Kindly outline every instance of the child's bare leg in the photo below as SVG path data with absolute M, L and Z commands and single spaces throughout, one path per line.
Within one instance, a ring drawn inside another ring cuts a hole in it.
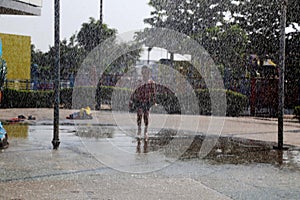
M 138 128 L 137 135 L 139 139 L 141 136 L 141 127 L 142 115 L 142 111 L 140 108 L 137 112 L 137 122 Z
M 148 138 L 148 131 L 149 117 L 149 111 L 145 111 L 147 112 L 144 112 L 144 122 L 145 124 L 144 135 L 146 141 Z
M 148 127 L 149 121 L 149 111 L 145 111 L 144 114 L 144 121 L 145 127 Z
M 142 109 L 138 109 L 137 114 L 137 122 L 138 128 L 141 128 L 141 124 L 143 112 Z

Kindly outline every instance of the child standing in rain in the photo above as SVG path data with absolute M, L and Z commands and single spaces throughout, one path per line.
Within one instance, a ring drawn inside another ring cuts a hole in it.
M 137 111 L 137 116 L 138 136 L 142 135 L 141 134 L 141 129 L 142 119 L 143 117 L 145 127 L 144 132 L 145 140 L 149 139 L 148 138 L 148 134 L 149 116 L 149 112 L 152 105 L 156 105 L 156 98 L 155 83 L 151 78 L 151 73 L 150 69 L 146 66 L 143 66 L 141 71 L 142 75 L 142 80 L 139 84 L 137 88 L 131 98 L 131 99 L 134 104 Z

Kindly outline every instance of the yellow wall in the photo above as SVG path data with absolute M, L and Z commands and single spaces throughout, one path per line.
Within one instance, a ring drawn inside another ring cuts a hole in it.
M 30 36 L 23 36 L 19 35 L 7 34 L 0 33 L 0 37 L 2 41 L 2 45 L 3 47 L 2 51 L 3 53 L 2 58 L 6 61 L 7 65 L 7 77 L 5 77 L 9 80 L 30 80 L 30 76 L 31 54 L 31 40 Z

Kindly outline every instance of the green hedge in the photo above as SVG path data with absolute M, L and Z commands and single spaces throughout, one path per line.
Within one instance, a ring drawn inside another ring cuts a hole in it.
M 226 111 L 227 115 L 232 116 L 239 116 L 248 106 L 248 97 L 240 93 L 231 91 L 226 91 L 226 95 L 227 107 Z
M 1 107 L 4 108 L 46 108 L 53 107 L 53 91 L 30 91 L 20 90 L 8 89 L 4 89 L 3 92 L 3 99 L 1 103 Z
M 179 114 L 181 113 L 190 114 L 212 115 L 210 98 L 211 96 L 217 99 L 226 94 L 227 105 L 226 110 L 226 114 L 230 116 L 239 116 L 248 105 L 248 101 L 247 97 L 239 93 L 231 91 L 213 90 L 209 92 L 209 90 L 196 90 L 194 95 L 184 93 L 180 94 L 175 94 L 169 90 L 164 90 L 164 92 L 159 92 L 157 95 L 157 103 L 164 107 L 167 113 L 174 114 Z M 128 102 L 132 93 L 131 90 L 127 89 L 111 87 L 102 87 L 97 92 L 95 88 L 90 87 L 77 88 L 74 93 L 72 89 L 62 89 L 60 92 L 60 103 L 63 108 L 79 108 L 87 106 L 94 108 L 102 104 L 100 102 L 113 102 L 113 109 L 120 110 L 128 110 Z M 9 89 L 5 89 L 3 92 L 3 100 L 1 104 L 1 108 L 52 108 L 53 106 L 54 95 L 53 91 L 24 91 Z M 223 110 L 218 106 L 225 106 L 223 105 L 219 105 L 217 101 L 215 110 Z M 76 98 L 73 103 L 72 95 L 82 95 Z M 79 100 L 81 102 L 75 102 L 75 100 Z M 92 105 L 96 103 L 96 105 Z
M 294 118 L 298 119 L 300 123 L 300 106 L 296 106 L 294 109 L 294 116 L 295 114 Z
M 205 90 L 197 90 L 196 92 L 197 98 L 198 96 L 199 104 L 200 114 L 205 115 L 211 115 L 212 111 L 211 110 L 211 105 L 210 96 L 214 97 L 216 99 L 220 98 L 224 98 L 223 95 L 226 95 L 226 115 L 231 116 L 238 116 L 247 108 L 248 104 L 248 100 L 247 96 L 244 95 L 239 93 L 228 90 L 227 91 L 221 90 L 213 90 L 209 91 L 208 89 L 203 89 Z M 221 105 L 222 107 L 225 105 L 220 104 L 219 105 L 217 101 L 215 106 L 216 106 L 215 110 L 222 110 L 225 108 L 219 108 Z
M 54 91 L 51 90 L 47 91 L 31 91 L 23 90 L 7 89 L 3 89 L 3 99 L 0 105 L 0 107 L 5 108 L 52 108 L 54 104 Z M 73 89 L 61 89 L 60 92 L 60 103 L 62 107 L 68 109 L 72 108 L 73 101 L 72 97 L 77 94 L 73 94 Z M 101 94 L 100 98 L 96 98 L 96 100 L 99 104 L 105 100 L 110 101 L 113 91 L 117 90 L 117 88 L 109 87 L 101 87 Z M 77 88 L 75 93 L 81 94 L 82 98 L 77 98 L 83 100 L 92 98 L 87 98 L 87 94 L 95 94 L 95 88 L 90 87 L 82 88 Z M 82 105 L 78 105 L 79 107 L 83 107 L 88 106 L 82 101 Z M 88 105 L 93 109 L 96 105 Z M 124 89 L 118 89 L 123 91 Z
M 227 116 L 239 116 L 247 108 L 248 104 L 248 100 L 247 96 L 241 94 L 236 92 L 231 91 L 219 90 L 212 90 L 210 91 L 206 89 L 204 90 L 196 90 L 194 94 L 185 93 L 175 94 L 169 90 L 165 90 L 165 92 L 157 94 L 157 103 L 164 107 L 165 111 L 170 114 L 189 114 L 212 115 L 210 114 L 219 115 L 225 115 L 225 111 Z M 224 95 L 226 95 L 226 104 L 224 105 L 220 104 L 223 103 L 217 100 L 224 97 L 225 98 Z M 214 113 L 212 113 L 211 97 L 215 99 L 216 101 L 213 106 L 214 106 Z

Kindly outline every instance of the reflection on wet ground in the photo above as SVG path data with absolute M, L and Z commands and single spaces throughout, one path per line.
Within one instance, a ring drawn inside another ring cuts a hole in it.
M 199 153 L 206 137 L 202 134 L 192 134 L 185 132 L 169 129 L 151 130 L 147 142 L 142 138 L 135 138 L 136 130 L 128 128 L 122 130 L 118 127 L 112 126 L 92 126 L 82 126 L 76 127 L 76 131 L 70 127 L 69 131 L 74 132 L 75 136 L 82 138 L 87 138 L 91 140 L 96 139 L 95 141 L 104 140 L 108 140 L 113 143 L 115 140 L 117 144 L 122 144 L 120 148 L 124 148 L 128 151 L 139 154 L 144 153 L 159 152 L 162 156 L 169 157 L 177 157 L 182 160 L 195 159 L 200 158 Z M 287 168 L 300 169 L 300 147 L 289 146 L 289 150 L 285 151 L 281 151 L 273 150 L 273 146 L 277 146 L 275 143 L 265 142 L 238 138 L 226 137 L 218 137 L 214 146 L 203 159 L 212 164 L 220 165 L 221 164 L 247 164 L 264 163 Z M 3 126 L 7 131 L 9 139 L 18 138 L 24 139 L 28 138 L 29 126 L 24 124 L 7 124 Z
M 75 134 L 77 136 L 86 138 L 107 139 L 111 142 L 118 141 L 118 145 L 120 142 L 120 138 L 123 138 L 122 148 L 126 145 L 130 146 L 133 148 L 126 147 L 127 150 L 134 151 L 139 154 L 144 153 L 158 152 L 167 157 L 176 157 L 180 153 L 179 159 L 183 160 L 202 158 L 198 155 L 206 138 L 203 134 L 192 134 L 185 132 L 169 129 L 151 130 L 147 142 L 142 138 L 135 138 L 135 130 L 131 129 L 127 129 L 119 130 L 119 128 L 111 126 L 104 127 L 91 126 L 78 128 Z M 297 169 L 300 169 L 300 147 L 289 146 L 289 150 L 285 151 L 277 151 L 272 148 L 278 144 L 274 143 L 229 137 L 218 137 L 213 139 L 216 141 L 213 147 L 203 159 L 208 161 L 211 164 L 251 164 L 260 163 L 271 164 L 275 166 Z M 128 142 L 128 138 L 131 138 L 132 143 Z M 120 131 L 126 134 L 120 136 Z
M 165 199 L 269 199 L 299 199 L 300 177 L 299 168 L 299 148 L 291 147 L 288 151 L 278 152 L 272 149 L 273 144 L 269 143 L 233 138 L 219 137 L 215 146 L 204 159 L 199 159 L 199 150 L 205 143 L 205 138 L 202 134 L 193 135 L 188 132 L 180 132 L 168 129 L 157 130 L 149 129 L 149 137 L 147 141 L 143 138 L 135 138 L 137 131 L 130 127 L 86 125 L 77 127 L 73 126 L 60 126 L 60 136 L 61 144 L 59 150 L 52 150 L 51 140 L 52 140 L 53 126 L 28 126 L 27 137 L 9 137 L 10 147 L 0 152 L 0 188 L 2 188 L 0 199 L 125 199 L 137 199 L 136 196 L 128 196 L 127 194 L 141 194 L 138 199 L 157 199 L 157 194 L 161 194 L 158 198 Z M 186 149 L 179 159 L 174 161 L 169 158 L 175 155 L 176 149 Z M 16 136 L 23 135 L 18 132 L 19 128 L 14 128 Z M 215 198 L 211 198 L 208 193 L 213 193 Z M 121 194 L 115 197 L 111 194 Z
M 93 138 L 97 139 L 104 138 L 113 138 L 114 134 L 114 129 L 110 127 L 103 127 L 105 126 L 98 128 L 100 127 L 90 126 L 83 126 L 85 127 L 79 126 L 81 127 L 77 127 L 75 134 L 77 136 L 87 138 Z
M 277 144 L 258 141 L 248 140 L 237 138 L 233 138 L 219 137 L 217 143 L 207 156 L 204 158 L 213 164 L 242 164 L 261 163 L 272 164 L 278 166 L 284 165 L 287 167 L 291 167 L 300 169 L 300 152 L 298 148 L 292 147 L 287 151 L 277 151 L 272 148 Z M 203 140 L 201 137 L 197 136 L 190 147 L 185 153 L 184 158 L 197 157 L 197 152 L 201 147 L 201 143 Z
M 28 133 L 29 127 L 27 124 L 15 123 L 16 124 L 13 123 L 9 124 L 4 124 L 4 126 L 3 126 L 6 131 L 8 135 L 8 138 L 26 138 L 28 137 Z
M 277 144 L 273 143 L 237 138 L 219 137 L 215 145 L 212 149 L 204 159 L 209 161 L 212 164 L 242 164 L 259 163 L 263 163 L 272 164 L 278 166 L 282 166 L 300 169 L 300 148 L 290 146 L 289 151 L 277 151 L 272 148 Z M 181 157 L 182 160 L 194 158 L 199 158 L 199 152 L 202 146 L 203 142 L 205 138 L 203 135 L 196 135 L 194 138 L 192 143 Z M 178 138 L 170 136 L 168 137 L 164 136 L 161 138 L 155 138 L 155 142 L 150 140 L 149 143 L 150 149 L 156 149 L 162 146 L 168 144 L 172 140 L 184 140 L 184 138 Z M 171 129 L 167 131 L 173 132 Z

